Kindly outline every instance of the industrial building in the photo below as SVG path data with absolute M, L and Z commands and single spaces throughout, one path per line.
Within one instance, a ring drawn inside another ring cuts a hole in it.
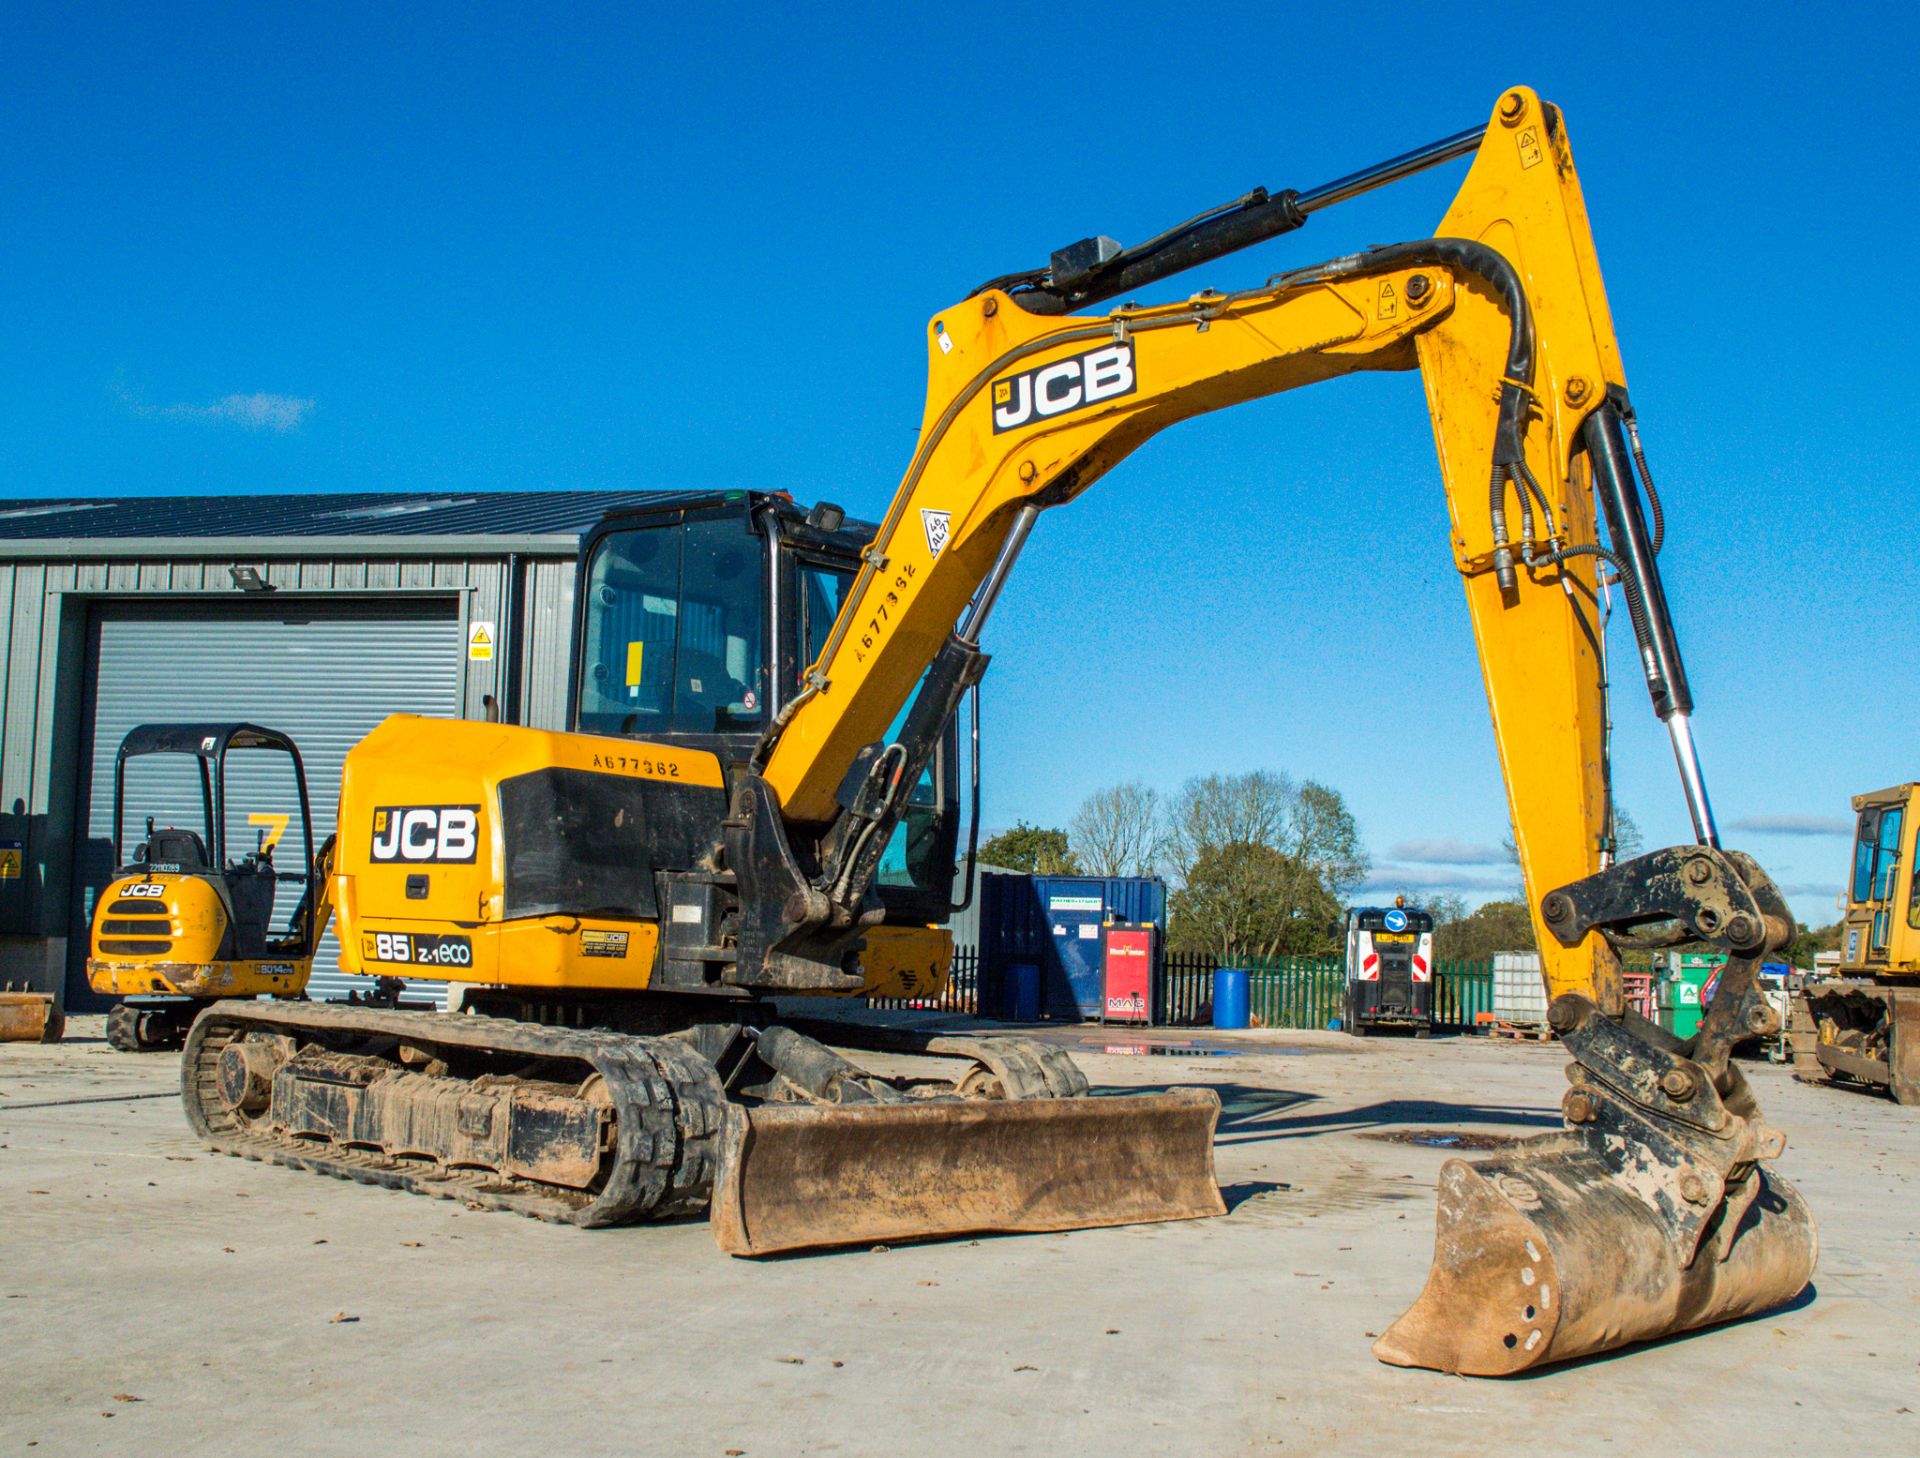
M 92 902 L 113 864 L 112 788 L 115 756 L 126 731 L 139 722 L 247 720 L 290 733 L 304 756 L 318 840 L 332 832 L 341 763 L 348 749 L 389 713 L 403 712 L 561 727 L 566 713 L 575 557 L 581 535 L 607 512 L 674 499 L 669 493 L 573 491 L 147 497 L 15 501 L 0 508 L 0 599 L 10 628 L 0 662 L 0 983 L 63 992 L 68 1008 L 86 1012 L 106 1005 L 86 988 L 83 967 Z M 338 995 L 345 985 L 330 936 L 315 962 L 313 996 Z

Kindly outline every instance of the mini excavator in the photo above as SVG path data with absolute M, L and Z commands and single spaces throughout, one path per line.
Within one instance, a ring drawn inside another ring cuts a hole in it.
M 1132 247 L 1093 237 L 975 290 L 929 323 L 927 404 L 917 448 L 879 527 L 860 530 L 836 510 L 736 492 L 606 523 L 582 545 L 569 732 L 395 716 L 348 754 L 330 885 L 346 970 L 470 984 L 467 1015 L 280 1001 L 218 1001 L 193 1022 L 181 1075 L 188 1119 L 217 1150 L 587 1226 L 708 1211 L 721 1248 L 743 1255 L 967 1232 L 1065 1229 L 1217 1214 L 1211 1091 L 1100 1098 L 1061 1051 L 1023 1038 L 939 1036 L 782 1017 L 773 1000 L 935 990 L 948 975 L 950 883 L 960 819 L 958 724 L 987 664 L 980 635 L 1040 514 L 1067 506 L 1153 434 L 1186 418 L 1359 371 L 1421 371 L 1559 1040 L 1571 1056 L 1562 1129 L 1442 1170 L 1435 1261 L 1425 1291 L 1374 1348 L 1383 1361 L 1493 1376 L 1765 1310 L 1803 1290 L 1818 1249 L 1806 1204 L 1769 1165 L 1783 1149 L 1728 1050 L 1771 1018 L 1753 975 L 1793 932 L 1786 903 L 1753 859 L 1721 847 L 1690 727 L 1692 702 L 1656 560 L 1663 534 L 1563 119 L 1527 88 L 1503 93 L 1487 124 L 1310 191 L 1258 189 Z M 1472 166 L 1434 236 L 1289 269 L 1252 288 L 1150 304 L 1112 301 L 1303 225 L 1342 200 L 1453 158 Z M 1675 752 L 1696 841 L 1617 864 L 1613 856 L 1604 613 L 1623 598 L 1642 676 Z M 1678 1041 L 1625 1007 L 1619 950 L 1689 939 L 1728 953 L 1719 992 L 1697 1036 Z M 845 1052 L 875 1052 L 919 1070 L 885 1075 Z

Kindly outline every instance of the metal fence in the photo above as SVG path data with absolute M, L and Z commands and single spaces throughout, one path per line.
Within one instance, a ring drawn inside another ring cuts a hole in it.
M 1338 957 L 1296 957 L 1240 959 L 1224 965 L 1210 953 L 1168 953 L 1156 1021 L 1168 1026 L 1202 1026 L 1211 1021 L 1214 972 L 1222 965 L 1242 967 L 1250 973 L 1250 1009 L 1255 1026 L 1296 1029 L 1324 1028 L 1343 1016 L 1346 984 L 1344 961 Z M 1440 962 L 1435 965 L 1433 1011 L 1436 1026 L 1472 1030 L 1477 1015 L 1491 1007 L 1492 973 L 1491 962 Z
M 1345 966 L 1340 957 L 1249 958 L 1225 965 L 1244 967 L 1250 974 L 1250 1004 L 1255 1026 L 1296 1029 L 1323 1028 L 1344 1014 Z M 1211 953 L 1170 952 L 1165 955 L 1153 1020 L 1159 1026 L 1205 1026 L 1212 1020 L 1213 974 L 1222 963 Z M 1491 962 L 1438 962 L 1435 967 L 1433 1011 L 1437 1027 L 1474 1030 L 1477 1014 L 1491 1012 L 1493 968 Z M 980 954 L 977 948 L 956 947 L 949 985 L 936 997 L 868 1000 L 875 1009 L 909 1009 L 978 1014 Z

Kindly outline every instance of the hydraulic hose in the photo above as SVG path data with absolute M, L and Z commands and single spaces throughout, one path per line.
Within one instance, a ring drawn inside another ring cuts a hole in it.
M 1517 586 L 1504 501 L 1507 479 L 1514 469 L 1525 473 L 1524 432 L 1534 370 L 1535 342 L 1530 308 L 1519 275 L 1510 262 L 1494 248 L 1471 239 L 1431 238 L 1375 248 L 1276 276 L 1271 286 L 1293 286 L 1346 279 L 1410 267 L 1430 266 L 1462 272 L 1480 280 L 1498 295 L 1510 324 L 1509 345 L 1500 388 L 1490 482 L 1490 510 L 1496 579 L 1504 592 Z M 1532 512 L 1527 485 L 1520 485 L 1523 528 L 1528 539 L 1532 538 Z M 1554 519 L 1542 493 L 1540 497 L 1550 528 Z M 1522 479 L 1531 484 L 1530 473 Z

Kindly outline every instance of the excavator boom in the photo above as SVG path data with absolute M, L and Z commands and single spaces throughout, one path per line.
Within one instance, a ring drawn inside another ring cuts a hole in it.
M 1450 514 L 1454 554 L 1473 624 L 1556 1029 L 1574 1055 L 1567 1130 L 1477 1167 L 1456 1161 L 1443 1177 L 1435 1269 L 1426 1294 L 1376 1348 L 1387 1362 L 1498 1374 L 1661 1335 L 1791 1299 L 1812 1272 L 1813 1224 L 1790 1186 L 1760 1168 L 1783 1147 L 1727 1058 L 1736 1023 L 1766 1014 L 1752 994 L 1753 968 L 1792 933 L 1779 893 L 1749 858 L 1722 854 L 1690 729 L 1692 704 L 1642 502 L 1643 454 L 1565 127 L 1556 109 L 1522 87 L 1503 94 L 1488 125 L 1307 194 L 1258 192 L 1130 250 L 1096 237 L 1055 253 L 1048 268 L 1000 278 L 934 318 L 928 331 L 929 389 L 919 445 L 831 633 L 736 794 L 730 849 L 760 957 L 804 964 L 861 921 L 873 847 L 892 831 L 899 786 L 917 778 L 934 732 L 985 668 L 979 633 L 1039 513 L 1074 500 L 1155 433 L 1186 418 L 1363 370 L 1421 370 Z M 1068 313 L 1302 224 L 1311 210 L 1469 149 L 1474 164 L 1435 236 L 1287 271 L 1254 288 L 1087 316 Z M 1624 600 L 1652 707 L 1670 733 L 1698 846 L 1615 865 L 1608 760 L 1606 615 L 1614 591 Z M 1625 1009 L 1618 952 L 1656 922 L 1683 926 L 1733 953 L 1715 1014 L 1694 1044 L 1675 1044 Z M 920 684 L 898 735 L 887 728 Z M 754 926 L 753 905 L 781 909 Z

